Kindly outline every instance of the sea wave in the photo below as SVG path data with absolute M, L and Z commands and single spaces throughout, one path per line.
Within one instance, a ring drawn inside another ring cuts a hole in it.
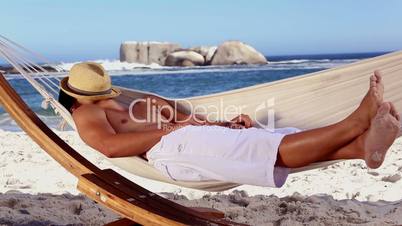
M 270 64 L 304 64 L 308 63 L 311 64 L 315 64 L 332 63 L 348 63 L 355 62 L 362 59 L 295 59 L 291 60 L 275 61 L 270 61 Z
M 332 60 L 328 59 L 315 60 L 307 59 L 295 59 L 293 60 L 276 61 L 272 61 L 269 63 L 274 64 L 297 64 L 309 62 L 313 62 L 320 63 L 325 62 L 329 62 Z
M 99 59 L 97 60 L 92 60 L 90 61 L 95 62 L 100 64 L 106 69 L 104 70 L 112 71 L 129 70 L 141 68 L 148 69 L 157 69 L 164 68 L 158 64 L 154 63 L 148 65 L 144 64 L 136 63 L 120 62 L 119 60 Z M 56 64 L 49 64 L 47 65 L 51 66 L 60 72 L 67 71 L 71 69 L 74 64 L 81 63 L 81 61 L 76 61 L 78 62 L 72 62 L 64 63 L 64 62 Z
M 145 65 L 141 64 L 120 62 L 116 60 L 95 60 L 95 62 L 101 63 L 109 73 L 110 75 L 114 76 L 125 75 L 129 74 L 134 76 L 137 75 L 145 75 L 182 74 L 212 73 L 217 72 L 227 72 L 262 71 L 293 70 L 298 70 L 305 69 L 310 70 L 323 69 L 327 69 L 340 66 L 346 64 L 353 63 L 361 59 L 341 59 L 337 60 L 325 59 L 292 59 L 294 60 L 272 61 L 265 65 L 234 65 L 212 66 L 177 67 L 167 67 L 157 66 L 156 64 L 150 65 Z M 72 65 L 80 62 L 75 62 L 73 63 L 63 63 L 55 65 L 51 65 L 61 70 L 58 72 L 54 72 L 47 74 L 51 78 L 58 78 L 65 77 Z M 18 74 L 6 74 L 7 79 L 20 79 L 23 77 Z M 31 75 L 34 77 L 42 75 Z M 63 68 L 63 72 L 60 68 Z

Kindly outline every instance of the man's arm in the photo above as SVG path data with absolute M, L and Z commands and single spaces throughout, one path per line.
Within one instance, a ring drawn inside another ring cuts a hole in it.
M 201 125 L 205 124 L 205 119 L 203 119 L 197 115 L 191 114 L 187 114 L 180 111 L 175 107 L 177 106 L 172 106 L 169 102 L 164 99 L 157 96 L 151 95 L 147 96 L 143 98 L 148 101 L 150 100 L 151 102 L 150 104 L 157 107 L 157 108 L 161 110 L 161 112 L 160 112 L 166 119 L 170 119 L 169 122 L 172 123 L 197 125 Z
M 175 123 L 188 123 L 192 125 L 214 125 L 232 128 L 236 129 L 247 128 L 252 128 L 252 122 L 251 118 L 247 115 L 241 114 L 234 118 L 230 121 L 217 122 L 213 122 L 209 121 L 203 117 L 198 115 L 190 114 L 186 114 L 180 111 L 170 104 L 165 100 L 161 98 L 156 96 L 150 95 L 145 98 L 152 100 L 152 104 L 156 105 L 163 110 L 161 112 L 165 118 L 172 119 L 170 122 Z
M 99 151 L 109 158 L 118 157 L 135 156 L 143 154 L 159 141 L 162 136 L 167 134 L 167 131 L 160 129 L 156 129 L 152 131 L 137 132 L 133 132 L 118 134 L 116 133 L 107 120 L 106 115 L 103 109 L 95 105 L 86 105 L 79 108 L 73 112 L 73 118 L 77 127 L 79 134 L 83 141 L 93 148 Z

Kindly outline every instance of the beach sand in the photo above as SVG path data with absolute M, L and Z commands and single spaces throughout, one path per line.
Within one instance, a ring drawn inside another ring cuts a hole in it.
M 382 167 L 376 170 L 368 170 L 363 161 L 347 161 L 324 168 L 291 175 L 282 188 L 266 188 L 246 185 L 220 193 L 205 192 L 152 181 L 129 174 L 113 166 L 101 155 L 89 148 L 81 141 L 76 133 L 69 131 L 65 132 L 55 131 L 64 139 L 86 157 L 101 168 L 112 168 L 145 188 L 186 206 L 196 206 L 211 207 L 224 211 L 228 219 L 253 225 L 331 225 L 335 224 L 348 225 L 360 224 L 367 225 L 402 225 L 402 139 L 397 140 L 390 150 Z M 0 225 L 22 224 L 49 225 L 53 224 L 62 225 L 70 224 L 99 225 L 120 218 L 116 214 L 81 195 L 76 189 L 77 180 L 44 152 L 23 132 L 0 131 Z

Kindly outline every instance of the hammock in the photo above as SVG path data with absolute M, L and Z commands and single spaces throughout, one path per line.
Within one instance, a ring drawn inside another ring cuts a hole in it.
M 356 108 L 367 91 L 369 77 L 377 68 L 383 73 L 386 90 L 384 99 L 393 102 L 398 110 L 402 112 L 402 52 L 396 52 L 336 68 L 273 82 L 216 94 L 194 97 L 186 99 L 172 99 L 161 97 L 167 100 L 179 102 L 179 109 L 189 113 L 189 103 L 193 106 L 204 106 L 208 109 L 213 109 L 208 106 L 220 106 L 224 108 L 230 105 L 243 106 L 242 113 L 248 114 L 255 120 L 259 122 L 267 122 L 267 115 L 265 110 L 259 111 L 255 115 L 256 109 L 266 109 L 272 107 L 275 111 L 275 127 L 296 127 L 302 129 L 310 129 L 324 126 L 338 121 L 344 118 Z M 0 54 L 21 73 L 44 98 L 44 106 L 49 104 L 71 127 L 76 128 L 70 114 L 55 98 L 58 94 L 59 77 L 50 76 L 49 72 L 26 56 L 33 56 L 43 62 L 48 62 L 44 58 L 1 36 L 0 43 Z M 239 184 L 217 181 L 203 181 L 197 182 L 175 181 L 164 176 L 140 157 L 109 158 L 113 164 L 133 174 L 147 178 L 186 187 L 209 191 L 223 191 L 240 185 Z M 122 95 L 117 98 L 119 102 L 127 106 L 135 99 L 150 94 L 159 96 L 155 94 L 123 87 L 119 87 L 122 91 Z M 312 164 L 306 167 L 292 169 L 290 173 L 294 173 L 327 166 L 340 161 L 329 161 Z

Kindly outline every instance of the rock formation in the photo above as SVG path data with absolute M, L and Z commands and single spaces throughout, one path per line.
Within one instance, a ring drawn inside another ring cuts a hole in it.
M 267 61 L 263 54 L 259 52 L 252 47 L 242 42 L 238 41 L 228 41 L 219 45 L 211 61 L 211 65 L 222 65 L 245 64 L 266 64 Z
M 132 41 L 122 43 L 120 47 L 120 60 L 121 62 L 149 64 L 154 63 L 165 66 L 190 66 L 213 65 L 253 64 L 264 64 L 268 63 L 264 55 L 259 52 L 252 47 L 240 41 L 227 41 L 218 46 L 200 46 L 182 50 L 178 44 L 163 42 L 138 42 Z
M 205 61 L 204 57 L 200 54 L 194 51 L 188 50 L 182 50 L 180 51 L 174 52 L 169 54 L 166 59 L 164 65 L 167 66 L 199 66 L 204 65 Z
M 129 41 L 131 42 L 125 42 L 121 44 L 120 49 L 120 62 L 137 63 L 147 64 L 156 63 L 162 65 L 164 65 L 166 58 L 170 53 L 180 49 L 180 45 L 176 44 L 164 42 L 135 42 Z

